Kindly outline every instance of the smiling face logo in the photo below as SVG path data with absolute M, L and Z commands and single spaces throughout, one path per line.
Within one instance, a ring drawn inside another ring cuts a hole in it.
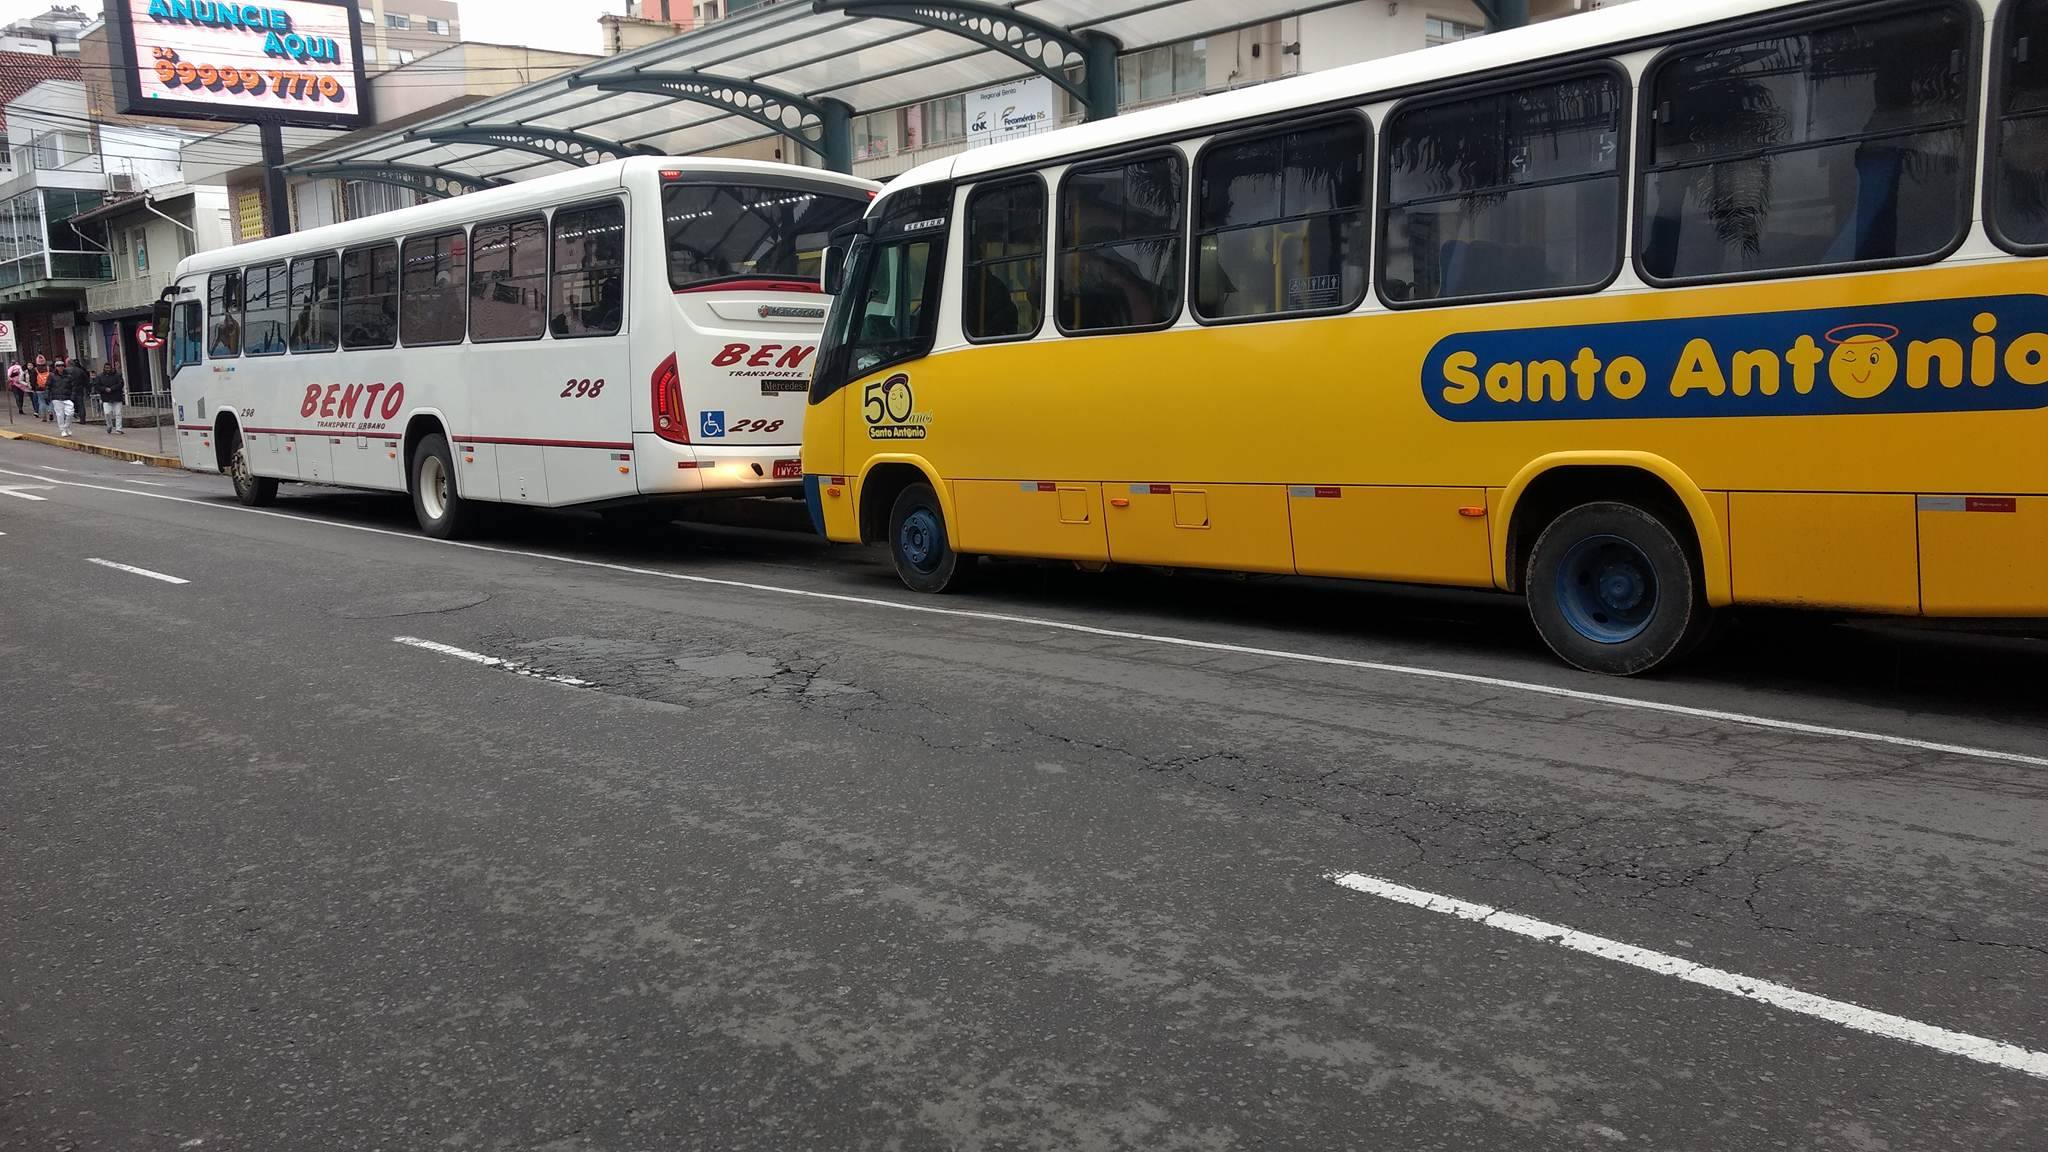
M 1900 330 L 1892 325 L 1881 323 L 1856 323 L 1839 326 L 1827 332 L 1823 338 L 1835 346 L 1828 360 L 1829 379 L 1834 388 L 1843 395 L 1857 399 L 1868 399 L 1881 395 L 1894 381 L 1899 371 L 1899 358 L 1891 342 L 1898 337 Z

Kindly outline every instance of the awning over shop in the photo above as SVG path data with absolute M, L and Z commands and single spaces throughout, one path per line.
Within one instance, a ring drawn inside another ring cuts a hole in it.
M 902 0 L 817 0 L 774 4 L 589 65 L 405 128 L 355 140 L 291 165 L 297 173 L 420 183 L 432 176 L 451 186 L 474 187 L 529 178 L 634 153 L 680 155 L 705 153 L 780 134 L 830 168 L 849 169 L 849 118 L 1041 74 L 1069 92 L 1092 119 L 1114 113 L 1116 56 L 1335 6 L 1294 0 L 1025 0 L 1006 5 L 971 0 L 918 4 Z

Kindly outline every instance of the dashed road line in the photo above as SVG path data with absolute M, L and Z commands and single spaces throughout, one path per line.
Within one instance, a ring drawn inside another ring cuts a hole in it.
M 412 533 L 174 495 L 43 477 L 59 485 L 190 504 L 204 508 L 263 516 L 450 547 L 688 583 L 941 617 L 1003 624 L 1163 646 L 1247 656 L 1526 693 L 1611 707 L 1824 738 L 1854 741 L 1993 762 L 2048 768 L 2048 756 L 2037 755 L 1685 705 L 1437 668 L 1349 658 L 1096 626 L 1048 618 L 887 600 L 881 598 L 666 571 L 543 552 L 462 541 L 445 541 Z M 0 475 L 26 475 L 1 468 Z
M 507 671 L 520 676 L 573 687 L 590 687 L 589 682 L 577 678 L 547 673 L 532 668 L 524 663 L 473 651 L 447 644 L 410 636 L 393 637 L 395 642 L 412 647 Z
M 87 558 L 89 563 L 176 585 L 189 584 L 188 580 L 151 570 L 100 558 Z
M 1344 888 L 1442 915 L 1447 915 L 1720 991 L 1859 1031 L 1924 1047 L 2048 1080 L 2048 1053 L 1940 1027 L 1698 963 L 1484 905 L 1410 887 L 1367 874 L 1331 872 L 1325 878 Z

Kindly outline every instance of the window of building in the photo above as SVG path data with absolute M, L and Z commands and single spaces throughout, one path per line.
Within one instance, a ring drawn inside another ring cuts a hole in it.
M 1197 174 L 1195 305 L 1198 315 L 1212 320 L 1349 308 L 1363 299 L 1367 273 L 1367 130 L 1360 118 L 1348 116 L 1322 125 L 1212 145 L 1202 153 Z
M 2005 41 L 1996 56 L 2002 67 L 1995 94 L 1997 122 L 1993 137 L 1993 162 L 1986 176 L 1990 186 L 1990 223 L 1992 234 L 2009 247 L 2031 250 L 2048 245 L 2048 0 L 2017 0 L 2008 7 L 2002 23 Z
M 966 212 L 965 289 L 961 304 L 963 330 L 971 340 L 997 340 L 1034 335 L 1041 327 L 1045 286 L 1047 232 L 1045 184 L 1035 177 L 976 189 L 969 199 Z
M 1200 94 L 1207 87 L 1206 39 L 1196 39 L 1169 45 L 1165 45 L 1122 56 L 1118 61 L 1118 107 L 1130 107 Z
M 1641 179 L 1638 247 L 1643 273 L 1654 279 L 1710 278 L 1933 258 L 1954 245 L 1969 222 L 1969 90 L 1970 22 L 1956 7 L 1942 6 L 1851 20 L 1805 31 L 1785 32 L 1672 57 L 1657 66 L 1649 81 L 1651 125 Z
M 1618 75 L 1603 72 L 1518 89 L 1397 109 L 1385 129 L 1388 195 L 1380 242 L 1381 293 L 1390 302 L 1423 302 L 1507 294 L 1588 289 L 1605 283 L 1619 270 L 1622 188 L 1620 170 L 1625 91 Z
M 287 348 L 288 289 L 287 266 L 282 260 L 269 264 L 250 267 L 245 271 L 243 337 L 246 356 L 282 355 Z
M 900 137 L 905 151 L 964 141 L 967 134 L 965 96 L 952 96 L 924 102 L 901 110 Z
M 343 187 L 343 203 L 346 218 L 352 220 L 415 205 L 419 200 L 411 189 L 380 182 L 364 181 L 349 181 Z
M 213 273 L 208 280 L 208 330 L 207 345 L 209 358 L 226 358 L 240 356 L 242 346 L 242 279 L 239 270 Z
M 414 52 L 403 48 L 394 50 L 395 63 L 400 66 L 412 63 L 416 57 Z
M 547 222 L 539 213 L 520 219 L 479 224 L 472 229 L 471 246 L 469 323 L 471 340 L 479 342 L 538 339 L 545 330 L 547 310 Z
M 396 245 L 387 243 L 373 247 L 347 250 L 342 257 L 342 284 L 343 296 L 342 341 L 345 348 L 390 348 L 396 341 L 398 313 L 398 251 Z
M 291 265 L 290 288 L 291 327 L 289 337 L 290 350 L 294 353 L 333 351 L 337 346 L 341 322 L 340 259 L 336 254 L 294 259 Z
M 890 112 L 867 113 L 852 120 L 852 139 L 855 159 L 873 159 L 888 155 L 891 148 L 890 128 L 899 113 Z
M 149 263 L 147 233 L 145 229 L 135 229 L 132 233 L 132 250 L 134 258 L 134 269 L 137 274 L 146 274 L 149 270 Z
M 1427 15 L 1424 22 L 1425 46 L 1435 46 L 1484 35 L 1485 28 L 1451 19 Z
M 1185 211 L 1185 170 L 1178 152 L 1069 171 L 1061 185 L 1059 200 L 1058 318 L 1063 330 L 1075 333 L 1170 326 L 1179 312 L 1183 279 L 1183 227 Z
M 663 190 L 666 255 L 672 289 L 723 279 L 758 278 L 793 280 L 815 285 L 820 275 L 822 256 L 833 230 L 862 217 L 869 203 L 864 195 L 831 194 L 789 187 L 724 184 L 668 184 Z
M 393 13 L 387 13 L 385 19 L 387 28 L 401 31 L 410 30 L 411 26 L 410 18 L 407 14 Z
M 467 253 L 465 233 L 459 228 L 433 234 L 406 238 L 401 251 L 400 341 L 410 347 L 460 343 L 464 337 L 467 269 Z
M 428 17 L 426 21 L 427 30 L 434 35 L 450 35 L 450 23 L 446 20 Z
M 625 215 L 618 200 L 555 211 L 552 224 L 551 329 L 555 336 L 564 338 L 612 335 L 620 331 L 624 313 Z

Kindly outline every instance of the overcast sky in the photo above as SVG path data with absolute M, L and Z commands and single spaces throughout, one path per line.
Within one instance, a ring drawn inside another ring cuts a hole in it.
M 519 44 L 593 54 L 600 52 L 601 40 L 597 21 L 599 14 L 624 12 L 624 0 L 460 0 L 462 32 L 465 39 L 498 43 Z M 0 24 L 35 15 L 52 8 L 52 0 L 0 0 Z M 69 0 L 76 7 L 95 14 L 104 7 L 100 0 Z M 403 0 L 386 0 L 386 10 L 405 11 Z

